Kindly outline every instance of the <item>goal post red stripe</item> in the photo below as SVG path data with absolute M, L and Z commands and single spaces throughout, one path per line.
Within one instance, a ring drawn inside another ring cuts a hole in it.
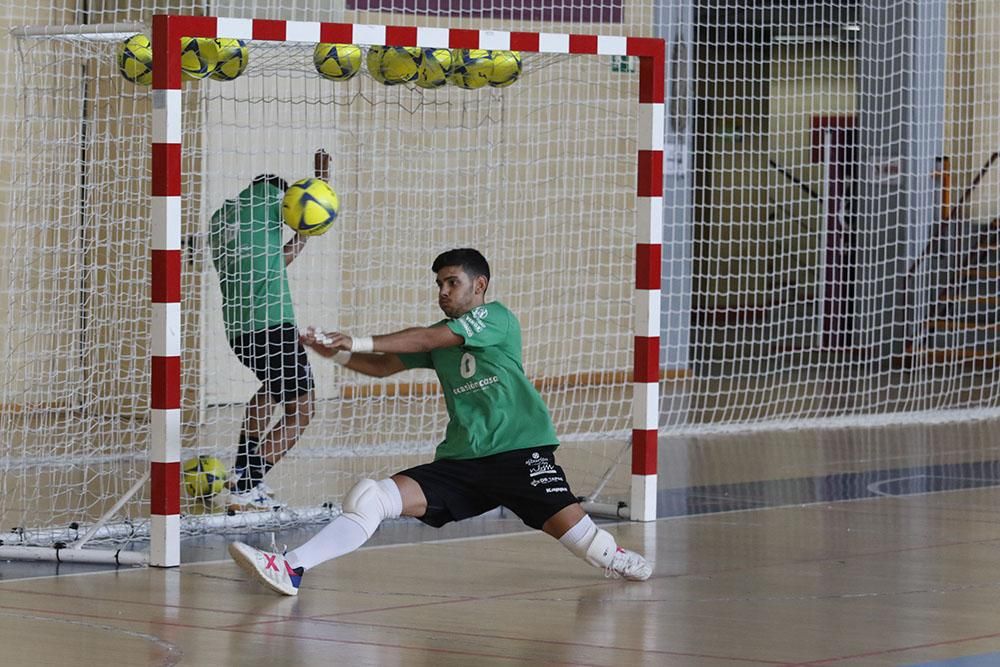
M 632 471 L 634 475 L 657 475 L 657 459 L 658 429 L 634 429 L 632 435 Z
M 385 42 L 387 46 L 393 46 L 410 47 L 417 46 L 417 39 L 418 35 L 417 28 L 412 26 L 387 26 L 385 33 Z
M 285 41 L 286 37 L 286 22 L 282 20 L 253 19 L 252 38 L 256 40 L 281 41 Z M 223 35 L 211 35 L 216 36 L 223 37 Z
M 520 32 L 510 32 L 510 49 L 527 52 L 537 52 L 539 49 L 540 39 L 538 33 Z
M 181 189 L 180 179 L 181 175 L 181 145 L 177 143 L 153 143 L 151 149 L 152 154 L 151 175 L 151 195 L 156 196 L 179 196 Z
M 152 461 L 150 468 L 150 514 L 162 516 L 178 515 L 180 511 L 180 463 L 176 461 L 168 462 Z
M 156 303 L 179 303 L 181 296 L 181 250 L 153 249 L 151 253 L 151 302 Z
M 598 50 L 598 39 L 597 35 L 591 35 L 571 34 L 569 37 L 569 52 L 575 54 L 597 54 Z

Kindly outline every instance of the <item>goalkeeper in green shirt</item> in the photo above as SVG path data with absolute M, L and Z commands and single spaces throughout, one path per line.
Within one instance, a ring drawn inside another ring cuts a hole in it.
M 447 318 L 429 327 L 411 328 L 380 336 L 366 337 L 306 330 L 302 340 L 308 347 L 354 371 L 381 378 L 412 368 L 433 368 L 441 382 L 449 418 L 444 440 L 437 447 L 435 461 L 399 472 L 388 479 L 359 481 L 345 496 L 342 513 L 305 544 L 283 555 L 260 551 L 238 541 L 229 546 L 234 561 L 271 588 L 286 595 L 296 595 L 303 572 L 327 560 L 354 551 L 371 537 L 382 520 L 409 515 L 435 527 L 478 515 L 503 505 L 529 525 L 554 537 L 576 555 L 609 574 L 631 580 L 647 580 L 653 569 L 640 554 L 619 547 L 610 533 L 597 527 L 579 504 L 554 456 L 558 441 L 546 406 L 523 370 L 521 358 L 521 332 L 518 320 L 502 303 L 484 301 L 491 274 L 487 260 L 475 249 L 454 249 L 438 256 L 432 266 L 438 288 L 438 303 Z

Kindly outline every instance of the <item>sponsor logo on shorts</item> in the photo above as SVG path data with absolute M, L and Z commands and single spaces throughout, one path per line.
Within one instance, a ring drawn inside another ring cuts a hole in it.
M 532 452 L 530 459 L 524 461 L 524 464 L 529 467 L 529 476 L 533 477 L 556 472 L 554 464 L 550 462 L 548 458 L 542 456 L 537 452 Z
M 565 487 L 556 487 L 546 488 L 545 491 L 547 493 L 566 492 L 568 491 L 568 487 L 563 486 Z
M 549 477 L 544 477 L 535 479 L 530 482 L 531 486 L 535 487 L 541 485 L 549 484 L 555 482 L 565 482 L 564 478 L 560 476 L 553 476 Z
M 537 464 L 529 468 L 529 476 L 533 477 L 536 476 L 555 472 L 555 467 L 546 461 L 545 462 Z

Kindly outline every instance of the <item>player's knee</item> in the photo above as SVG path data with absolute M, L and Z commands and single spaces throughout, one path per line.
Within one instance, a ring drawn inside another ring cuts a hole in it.
M 343 506 L 343 515 L 357 523 L 365 530 L 368 537 L 372 536 L 383 519 L 400 517 L 402 507 L 402 500 L 397 487 L 391 479 L 376 481 L 369 479 L 364 479 L 355 484 L 344 499 Z

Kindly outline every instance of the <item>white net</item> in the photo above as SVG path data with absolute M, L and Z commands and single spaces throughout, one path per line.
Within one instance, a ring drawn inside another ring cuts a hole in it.
M 901 448 L 845 445 L 841 438 L 773 431 L 963 421 L 997 416 L 997 214 L 1000 78 L 1000 10 L 991 1 L 711 3 L 690 0 L 551 3 L 557 16 L 523 10 L 543 3 L 459 2 L 260 2 L 249 3 L 90 3 L 85 15 L 74 6 L 7 9 L 7 25 L 139 22 L 162 10 L 249 17 L 661 36 L 667 38 L 664 228 L 661 486 L 719 485 L 997 458 L 992 443 L 948 439 L 946 427 Z M 421 92 L 411 87 L 380 88 L 365 76 L 336 84 L 316 78 L 301 48 L 252 46 L 250 70 L 234 83 L 185 84 L 184 451 L 231 458 L 243 403 L 257 386 L 222 339 L 217 284 L 205 252 L 206 217 L 259 171 L 308 176 L 313 149 L 325 147 L 334 157 L 332 182 L 345 201 L 336 231 L 313 241 L 290 269 L 299 322 L 368 333 L 435 321 L 429 261 L 442 249 L 462 245 L 480 246 L 494 264 L 493 296 L 512 307 L 524 324 L 527 371 L 541 383 L 566 446 L 572 483 L 583 494 L 610 469 L 609 497 L 621 496 L 626 484 L 631 321 L 635 81 L 626 64 L 595 58 L 525 58 L 525 79 L 507 90 Z M 91 520 L 146 471 L 148 233 L 142 225 L 148 181 L 149 92 L 123 82 L 111 66 L 110 43 L 50 37 L 9 39 L 3 140 L 9 216 L 4 221 L 4 412 L 0 426 L 0 529 Z M 442 428 L 443 415 L 426 374 L 372 383 L 317 363 L 318 413 L 293 453 L 270 474 L 294 509 L 338 499 L 346 479 L 389 472 L 427 458 Z M 759 440 L 707 435 L 760 430 Z M 122 512 L 139 522 L 146 512 L 139 502 Z M 39 226 L 36 201 L 45 201 L 45 227 Z
M 626 446 L 631 426 L 629 382 L 632 349 L 638 77 L 608 57 L 523 55 L 523 75 L 509 88 L 385 86 L 363 72 L 346 82 L 323 79 L 313 67 L 313 45 L 250 43 L 247 70 L 234 81 L 204 80 L 185 84 L 183 112 L 183 460 L 204 454 L 232 463 L 246 406 L 260 383 L 235 357 L 223 329 L 221 295 L 209 245 L 209 218 L 261 173 L 275 173 L 293 181 L 312 175 L 314 151 L 322 147 L 332 155 L 330 181 L 341 197 L 341 211 L 333 231 L 310 242 L 288 271 L 297 322 L 356 333 L 382 333 L 440 320 L 431 264 L 438 253 L 454 247 L 478 247 L 492 263 L 490 295 L 515 311 L 523 327 L 525 368 L 544 394 L 565 445 L 560 459 L 579 487 L 595 487 Z M 149 162 L 151 93 L 119 76 L 114 55 L 121 38 L 24 37 L 21 61 L 25 107 L 52 113 L 25 114 L 20 130 L 30 157 L 16 173 L 15 211 L 26 211 L 43 190 L 51 202 L 43 229 L 15 213 L 9 228 L 7 291 L 10 303 L 4 425 L 5 516 L 24 527 L 42 527 L 28 541 L 73 538 L 62 527 L 91 523 L 146 473 L 149 365 Z M 283 525 L 327 515 L 358 477 L 382 477 L 431 458 L 447 422 L 443 402 L 430 371 L 415 371 L 376 381 L 315 358 L 316 414 L 296 446 L 266 478 L 288 510 L 267 520 Z M 259 523 L 260 516 L 232 515 L 186 496 L 181 501 L 187 531 Z M 147 490 L 122 507 L 126 535 L 143 528 Z M 629 471 L 624 467 L 605 491 L 626 495 Z

